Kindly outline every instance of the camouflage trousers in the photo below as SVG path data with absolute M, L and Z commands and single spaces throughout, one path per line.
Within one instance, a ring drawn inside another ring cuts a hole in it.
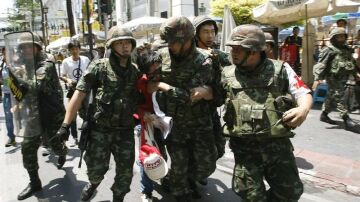
M 133 174 L 133 166 L 135 157 L 134 148 L 134 133 L 133 129 L 121 130 L 115 129 L 117 130 L 111 129 L 113 130 L 105 130 L 99 131 L 95 130 L 91 132 L 89 144 L 86 151 L 84 159 L 86 163 L 87 167 L 87 171 L 88 177 L 90 182 L 94 184 L 100 183 L 104 178 L 105 173 L 109 170 L 110 157 L 112 153 L 116 166 L 115 170 L 116 174 L 114 179 L 114 183 L 111 188 L 115 197 L 122 197 L 130 191 L 130 186 Z
M 24 168 L 28 171 L 34 171 L 39 169 L 38 161 L 37 152 L 44 138 L 48 140 L 48 143 L 52 150 L 56 155 L 67 155 L 67 148 L 65 142 L 61 141 L 59 137 L 55 137 L 57 130 L 61 124 L 56 124 L 56 122 L 48 124 L 46 128 L 41 127 L 39 120 L 34 118 L 29 121 L 26 126 L 24 133 L 24 139 L 21 144 L 21 148 L 23 163 Z
M 340 116 L 343 117 L 347 115 L 349 107 L 346 101 L 350 99 L 347 98 L 351 95 L 345 93 L 349 91 L 347 91 L 346 80 L 339 80 L 328 78 L 327 80 L 328 86 L 328 90 L 325 101 L 322 106 L 322 111 L 326 113 L 330 113 L 333 110 L 337 110 L 340 112 Z
M 197 181 L 208 177 L 215 171 L 216 167 L 217 154 L 214 137 L 212 130 L 212 127 L 202 128 L 187 128 L 186 130 L 173 128 L 168 140 L 167 141 L 167 147 L 171 160 L 171 167 L 169 175 L 171 191 L 174 196 L 179 196 L 191 193 L 189 179 L 195 180 Z
M 293 202 L 298 201 L 303 192 L 303 185 L 300 179 L 295 160 L 292 144 L 288 138 L 271 139 L 263 141 L 231 138 L 230 143 L 231 148 L 234 153 L 235 161 L 232 183 L 232 190 L 241 197 L 243 202 Z M 270 189 L 266 190 L 263 180 L 265 179 L 269 183 Z

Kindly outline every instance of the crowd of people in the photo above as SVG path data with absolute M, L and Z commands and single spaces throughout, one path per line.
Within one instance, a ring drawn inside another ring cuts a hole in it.
M 129 29 L 119 26 L 111 27 L 105 46 L 107 57 L 92 60 L 80 55 L 80 43 L 74 39 L 68 45 L 70 56 L 62 61 L 61 71 L 57 71 L 56 65 L 50 61 L 42 49 L 41 42 L 34 33 L 34 41 L 21 35 L 17 50 L 20 58 L 16 62 L 25 69 L 20 76 L 9 60 L 1 65 L 18 80 L 26 83 L 27 91 L 23 99 L 14 100 L 13 107 L 6 106 L 10 114 L 17 111 L 8 109 L 15 107 L 27 109 L 28 122 L 25 126 L 22 143 L 23 164 L 29 175 L 30 183 L 18 196 L 19 200 L 24 200 L 43 188 L 38 173 L 36 152 L 45 137 L 53 152 L 58 156 L 57 168 L 61 169 L 66 162 L 67 142 L 71 133 L 76 144 L 81 144 L 83 137 L 77 134 L 76 118 L 79 114 L 91 131 L 87 139 L 84 159 L 87 166 L 88 183 L 81 192 L 81 201 L 91 199 L 109 168 L 110 156 L 114 157 L 116 175 L 112 187 L 113 201 L 123 201 L 130 188 L 135 160 L 140 167 L 142 201 L 152 201 L 155 180 L 160 180 L 161 189 L 170 193 L 178 202 L 187 202 L 202 197 L 197 186 L 207 186 L 207 178 L 216 170 L 216 161 L 224 155 L 227 139 L 235 159 L 232 183 L 232 189 L 244 201 L 298 201 L 303 192 L 303 186 L 297 169 L 291 139 L 295 134 L 293 130 L 304 122 L 312 106 L 312 92 L 299 77 L 300 61 L 296 61 L 294 67 L 274 57 L 275 41 L 270 33 L 265 33 L 256 25 L 245 24 L 234 28 L 226 45 L 231 47 L 229 54 L 214 48 L 218 28 L 216 22 L 207 16 L 198 16 L 191 22 L 187 17 L 171 17 L 160 28 L 161 38 L 152 44 L 138 44 Z M 314 66 L 315 81 L 326 80 L 329 86 L 328 97 L 324 105 L 320 120 L 334 125 L 328 114 L 334 107 L 339 111 L 347 130 L 354 127 L 344 95 L 357 80 L 356 61 L 352 58 L 350 49 L 346 44 L 347 33 L 344 28 L 337 27 L 330 31 L 330 45 L 320 51 L 319 63 Z M 5 146 L 15 145 L 12 118 L 6 118 L 9 140 Z M 298 36 L 298 28 L 294 28 L 293 33 L 284 43 L 301 47 L 301 40 Z M 60 80 L 66 84 L 68 103 L 65 110 Z M 139 141 L 139 148 L 135 148 L 134 131 Z M 223 117 L 219 116 L 218 109 L 224 105 Z M 139 156 L 135 158 L 135 150 L 139 150 Z M 39 103 L 37 108 L 28 103 Z M 11 92 L 3 88 L 4 95 Z M 268 190 L 263 179 L 269 184 Z M 171 158 L 171 165 L 166 163 Z

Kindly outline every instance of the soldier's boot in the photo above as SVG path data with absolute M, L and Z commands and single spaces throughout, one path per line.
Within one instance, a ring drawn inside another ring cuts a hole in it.
M 113 195 L 113 202 L 123 202 L 124 200 L 124 195 L 116 196 L 118 195 Z
M 200 184 L 204 186 L 206 186 L 208 183 L 208 179 L 206 178 L 204 178 L 198 181 L 199 183 Z
M 38 171 L 37 170 L 35 171 L 29 171 L 30 182 L 27 186 L 17 197 L 18 200 L 23 200 L 30 197 L 31 196 L 36 192 L 42 189 L 42 187 L 40 179 L 38 175 Z
M 329 118 L 328 114 L 326 112 L 322 112 L 320 117 L 320 121 L 328 123 L 334 125 L 336 125 L 336 121 L 333 120 Z
M 347 130 L 354 130 L 356 126 L 356 124 L 352 121 L 348 115 L 345 115 L 341 118 L 343 118 L 346 131 Z
M 58 157 L 58 161 L 56 165 L 58 169 L 61 169 L 65 163 L 66 161 L 66 155 L 62 155 Z
M 176 196 L 175 199 L 176 197 L 176 202 L 192 202 L 193 201 L 192 198 L 190 194 L 185 194 L 187 195 Z
M 201 194 L 199 193 L 197 185 L 195 181 L 190 179 L 189 181 L 190 187 L 190 188 L 192 191 L 192 198 L 196 199 L 200 199 L 201 198 Z
M 88 201 L 93 195 L 95 191 L 99 185 L 101 183 L 96 184 L 88 183 L 84 188 L 82 191 L 81 196 L 81 200 L 84 201 Z

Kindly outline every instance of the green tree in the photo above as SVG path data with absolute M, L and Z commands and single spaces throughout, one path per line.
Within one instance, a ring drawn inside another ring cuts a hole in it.
M 251 23 L 255 21 L 252 18 L 252 9 L 261 4 L 265 1 L 263 0 L 218 0 L 214 1 L 214 0 L 210 2 L 212 13 L 210 13 L 214 16 L 223 17 L 224 13 L 224 6 L 227 5 L 230 9 L 233 15 L 236 25 Z
M 39 1 L 19 0 L 15 0 L 14 4 L 15 8 L 9 13 L 8 18 L 9 23 L 14 27 L 18 27 L 23 30 L 24 30 L 29 26 L 34 26 L 34 22 L 35 14 L 39 12 L 35 12 L 39 10 L 40 10 L 40 5 Z M 27 17 L 26 19 L 26 15 L 29 15 L 30 13 L 31 19 L 30 25 L 29 23 Z

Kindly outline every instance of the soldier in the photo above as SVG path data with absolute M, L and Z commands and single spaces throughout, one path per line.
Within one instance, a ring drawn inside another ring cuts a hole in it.
M 232 189 L 245 201 L 265 202 L 270 201 L 298 201 L 303 191 L 303 186 L 298 173 L 293 152 L 293 147 L 289 138 L 295 135 L 290 129 L 300 126 L 305 119 L 311 107 L 312 101 L 310 91 L 299 78 L 290 66 L 282 61 L 267 59 L 265 52 L 265 37 L 263 31 L 255 25 L 242 25 L 233 29 L 230 38 L 226 45 L 231 47 L 232 65 L 225 67 L 222 73 L 222 82 L 224 93 L 226 111 L 223 118 L 225 122 L 224 129 L 224 134 L 230 137 L 230 146 L 235 156 L 235 164 L 232 182 Z M 296 101 L 297 106 L 292 105 L 293 101 L 284 95 L 291 94 Z M 268 182 L 270 189 L 266 191 L 264 179 Z
M 162 56 L 161 82 L 148 82 L 148 92 L 159 90 L 164 91 L 165 97 L 165 113 L 173 118 L 173 125 L 171 133 L 167 139 L 167 148 L 171 159 L 170 182 L 171 191 L 177 201 L 191 201 L 191 190 L 188 178 L 197 181 L 206 178 L 213 173 L 216 167 L 216 162 L 217 154 L 216 150 L 211 117 L 210 103 L 212 98 L 212 86 L 213 84 L 211 58 L 198 50 L 195 45 L 194 36 L 194 28 L 191 22 L 185 17 L 174 17 L 167 20 L 160 28 L 162 38 L 168 43 L 168 47 L 158 50 Z M 189 168 L 189 160 L 193 161 L 192 166 L 194 167 Z
M 322 113 L 319 120 L 331 124 L 336 124 L 336 122 L 328 117 L 328 113 L 330 113 L 332 109 L 336 108 L 338 110 L 347 130 L 352 129 L 355 125 L 353 121 L 349 118 L 348 111 L 348 107 L 345 102 L 345 93 L 347 84 L 351 85 L 355 83 L 356 71 L 356 61 L 352 57 L 353 50 L 346 44 L 347 35 L 345 29 L 341 27 L 337 27 L 332 30 L 330 34 L 330 45 L 322 50 L 319 57 L 319 62 L 314 67 L 314 79 L 315 83 L 314 88 L 320 80 L 324 80 L 325 79 L 328 85 L 328 91 L 325 102 L 323 104 L 322 109 Z
M 113 194 L 113 201 L 123 201 L 125 195 L 130 189 L 134 159 L 134 128 L 135 124 L 132 116 L 136 111 L 139 95 L 136 89 L 136 82 L 140 75 L 135 65 L 131 63 L 131 53 L 136 46 L 136 42 L 131 33 L 128 29 L 116 26 L 109 29 L 109 36 L 106 43 L 106 48 L 111 50 L 110 57 L 93 61 L 79 81 L 76 90 L 69 103 L 65 117 L 62 125 L 58 132 L 58 134 L 67 139 L 69 135 L 69 127 L 84 99 L 91 90 L 94 95 L 94 101 L 95 107 L 93 117 L 94 119 L 91 133 L 84 158 L 87 166 L 87 173 L 90 182 L 84 188 L 81 195 L 81 200 L 86 201 L 90 199 L 102 180 L 109 167 L 110 159 L 110 155 L 113 154 L 116 165 L 116 174 L 112 188 Z
M 18 200 L 23 200 L 31 196 L 36 192 L 42 189 L 41 181 L 38 174 L 39 164 L 38 166 L 37 152 L 44 134 L 48 135 L 51 140 L 48 142 L 55 154 L 59 156 L 57 166 L 60 170 L 66 161 L 67 148 L 64 141 L 59 138 L 54 137 L 59 126 L 61 126 L 62 117 L 64 116 L 65 110 L 63 103 L 63 93 L 59 82 L 54 63 L 46 60 L 47 56 L 42 50 L 42 44 L 39 36 L 30 32 L 25 32 L 21 33 L 15 33 L 5 36 L 9 46 L 19 39 L 18 52 L 19 56 L 17 61 L 13 61 L 13 57 L 9 58 L 10 81 L 9 85 L 12 89 L 17 83 L 21 83 L 18 89 L 21 89 L 23 97 L 19 94 L 13 92 L 18 102 L 13 108 L 14 113 L 18 116 L 20 124 L 25 124 L 24 134 L 19 135 L 23 135 L 24 139 L 21 145 L 21 150 L 23 158 L 23 164 L 28 173 L 30 178 L 30 182 L 26 188 L 18 195 Z M 12 46 L 7 50 L 13 50 Z M 13 66 L 16 62 L 17 66 Z
M 194 18 L 193 23 L 195 30 L 195 38 L 196 44 L 198 48 L 206 50 L 210 54 L 213 61 L 214 80 L 218 83 L 220 83 L 221 72 L 223 67 L 231 64 L 228 58 L 229 58 L 228 54 L 218 49 L 213 49 L 218 30 L 216 22 L 210 18 L 206 16 L 199 16 Z M 211 106 L 212 112 L 213 130 L 215 137 L 215 142 L 218 154 L 218 158 L 221 158 L 225 152 L 225 146 L 226 140 L 222 133 L 222 129 L 220 121 L 220 117 L 217 111 L 217 106 Z M 202 179 L 204 180 L 199 181 L 200 184 L 205 185 L 207 184 L 207 179 Z

